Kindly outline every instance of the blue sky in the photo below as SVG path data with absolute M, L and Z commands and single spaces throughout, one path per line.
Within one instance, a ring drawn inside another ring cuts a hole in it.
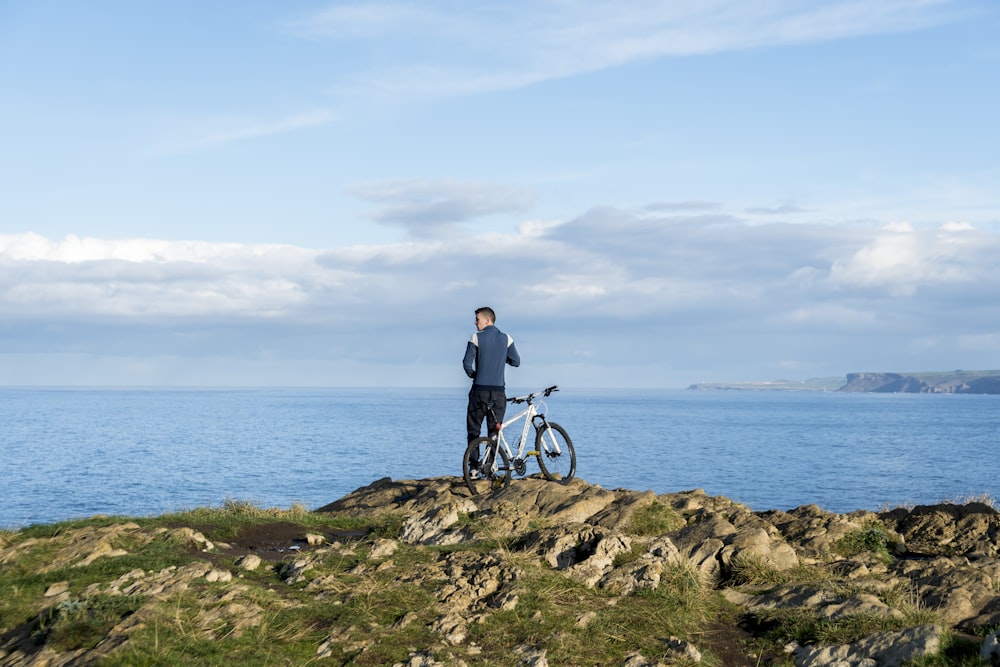
M 824 378 L 862 370 L 1000 369 L 1000 39 L 1000 5 L 990 0 L 677 0 L 667 3 L 558 0 L 525 2 L 35 2 L 0 2 L 0 384 L 466 386 L 460 363 L 477 305 L 493 305 L 525 361 L 507 377 L 511 386 L 682 387 L 695 382 Z

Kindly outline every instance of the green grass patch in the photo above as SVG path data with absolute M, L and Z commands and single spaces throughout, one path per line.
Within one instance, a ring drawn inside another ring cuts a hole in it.
M 125 618 L 140 608 L 142 604 L 142 598 L 131 596 L 118 596 L 97 595 L 81 599 L 68 599 L 58 603 L 42 614 L 34 637 L 39 643 L 44 642 L 57 651 L 65 651 L 94 648 L 105 636 L 107 632 Z
M 481 651 L 476 664 L 517 665 L 521 658 L 511 648 L 524 645 L 544 650 L 550 665 L 586 665 L 622 664 L 629 653 L 639 650 L 649 661 L 665 660 L 668 656 L 665 639 L 670 636 L 685 638 L 696 643 L 699 630 L 719 610 L 719 598 L 702 580 L 698 573 L 687 565 L 671 564 L 663 573 L 659 587 L 654 590 L 644 590 L 620 599 L 601 590 L 588 588 L 559 572 L 543 567 L 527 568 L 518 580 L 519 602 L 515 609 L 490 613 L 482 623 L 471 625 L 469 638 Z M 710 655 L 702 665 L 713 665 Z
M 391 664 L 404 661 L 413 646 L 429 645 L 435 641 L 427 627 L 434 614 L 434 598 L 430 591 L 398 581 L 399 571 L 393 567 L 360 574 L 340 573 L 341 564 L 326 561 L 316 567 L 315 576 L 335 576 L 336 582 L 318 591 L 306 591 L 307 582 L 290 586 L 278 584 L 276 575 L 244 578 L 238 588 L 196 580 L 189 590 L 178 593 L 150 610 L 142 629 L 134 633 L 127 645 L 103 661 L 112 665 L 179 665 L 202 664 L 280 665 L 309 664 L 317 659 L 317 649 L 327 643 L 327 651 L 322 661 L 332 664 L 372 665 Z M 412 610 L 417 610 L 418 618 L 402 627 L 397 624 Z
M 881 632 L 897 632 L 928 622 L 930 617 L 924 614 L 913 615 L 909 614 L 899 617 L 876 613 L 864 613 L 847 615 L 832 619 L 819 616 L 814 610 L 801 608 L 789 609 L 758 610 L 748 615 L 746 623 L 753 633 L 765 640 L 780 646 L 792 641 L 805 645 L 851 643 Z
M 836 553 L 845 557 L 852 557 L 867 553 L 873 555 L 876 559 L 889 564 L 895 559 L 889 551 L 890 546 L 894 546 L 888 531 L 881 522 L 876 519 L 870 519 L 862 526 L 853 530 L 832 545 L 832 550 Z
M 34 524 L 15 531 L 13 535 L 17 541 L 33 538 L 43 539 L 57 537 L 72 530 L 85 527 L 100 528 L 140 520 L 122 516 L 98 515 L 89 518 L 69 520 L 48 524 Z
M 768 563 L 764 557 L 758 554 L 744 551 L 738 554 L 730 564 L 728 586 L 768 586 L 782 584 L 789 580 L 787 573 L 778 570 Z
M 618 568 L 637 561 L 646 553 L 647 545 L 637 541 L 633 541 L 629 550 L 616 555 L 613 561 L 613 567 Z
M 629 527 L 626 532 L 642 536 L 656 536 L 673 531 L 686 525 L 683 517 L 672 508 L 654 499 L 652 503 L 638 509 L 633 513 Z

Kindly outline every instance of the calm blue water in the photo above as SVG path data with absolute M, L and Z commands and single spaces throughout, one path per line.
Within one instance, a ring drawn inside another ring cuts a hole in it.
M 0 389 L 0 528 L 104 514 L 140 516 L 221 504 L 229 499 L 253 502 L 265 507 L 321 506 L 384 476 L 402 480 L 460 473 L 466 396 L 464 389 L 220 389 L 216 390 Z M 836 512 L 963 499 L 984 494 L 1000 499 L 995 450 L 1000 432 L 1000 396 L 912 395 L 661 390 L 641 391 L 567 390 L 548 398 L 549 418 L 565 426 L 577 447 L 578 477 L 607 488 L 651 489 L 660 494 L 701 487 L 710 495 L 725 495 L 758 510 L 788 509 L 811 502 Z

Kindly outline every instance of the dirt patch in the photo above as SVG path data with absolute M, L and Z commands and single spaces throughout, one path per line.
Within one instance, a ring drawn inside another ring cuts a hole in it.
M 227 538 L 218 538 L 212 535 L 213 526 L 205 526 L 187 525 L 192 529 L 200 532 L 213 542 L 219 544 L 224 543 L 228 548 L 220 550 L 215 556 L 226 558 L 237 558 L 253 553 L 265 561 L 276 562 L 298 553 L 302 553 L 317 549 L 323 545 L 309 545 L 307 534 L 320 535 L 325 538 L 326 544 L 338 541 L 342 543 L 360 540 L 367 535 L 367 531 L 349 530 L 323 529 L 291 522 L 279 522 L 269 523 L 263 522 L 249 525 L 241 529 L 235 537 Z
M 238 557 L 249 554 L 254 554 L 266 561 L 278 561 L 289 556 L 315 549 L 323 545 L 310 545 L 306 536 L 310 534 L 323 536 L 327 543 L 338 541 L 342 542 L 360 539 L 367 533 L 363 531 L 355 531 L 320 529 L 304 526 L 290 522 L 278 522 L 251 525 L 244 528 L 232 539 L 226 542 L 232 548 L 227 551 L 227 555 Z
M 753 661 L 749 656 L 750 644 L 752 637 L 746 630 L 737 626 L 721 622 L 709 623 L 702 637 L 700 643 L 712 653 L 725 667 L 753 667 L 760 664 L 773 664 L 768 662 Z

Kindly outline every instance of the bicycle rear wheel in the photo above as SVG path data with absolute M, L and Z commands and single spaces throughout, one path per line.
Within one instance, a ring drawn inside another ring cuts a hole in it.
M 511 466 L 508 454 L 490 438 L 481 437 L 468 444 L 463 457 L 463 476 L 467 486 L 474 495 L 478 495 L 482 492 L 490 492 L 508 487 L 511 479 Z M 478 470 L 478 478 L 473 475 L 472 461 L 480 461 L 481 466 Z M 494 451 L 497 459 L 495 469 L 491 464 L 490 459 Z
M 576 463 L 576 457 L 573 443 L 563 427 L 553 422 L 549 422 L 536 433 L 535 447 L 538 452 L 538 460 L 541 471 L 547 480 L 567 483 L 575 477 Z

